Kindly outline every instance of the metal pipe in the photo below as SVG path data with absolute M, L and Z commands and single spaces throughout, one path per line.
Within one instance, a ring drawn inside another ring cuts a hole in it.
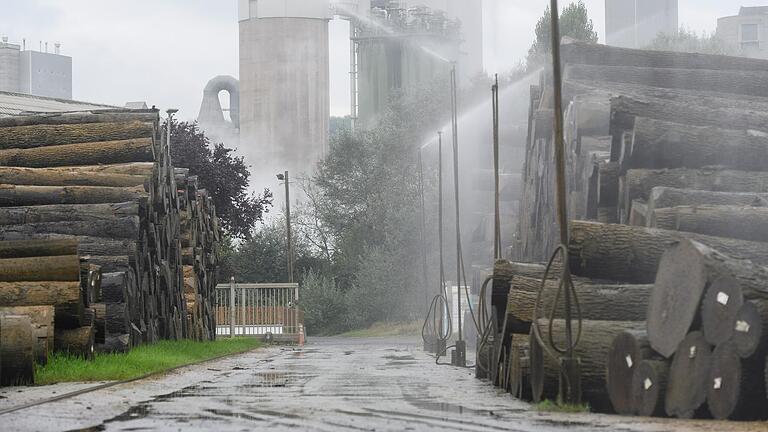
M 235 308 L 235 278 L 231 276 L 230 283 L 230 321 L 229 319 L 230 327 L 230 338 L 235 338 L 235 326 L 234 322 Z
M 459 342 L 463 340 L 462 323 L 461 290 L 462 285 L 461 262 L 462 257 L 461 244 L 460 217 L 459 180 L 458 157 L 458 145 L 457 90 L 456 63 L 453 63 L 451 71 L 451 95 L 452 117 L 453 159 L 454 181 L 456 223 L 457 265 L 457 276 L 456 280 L 457 290 L 458 338 Z
M 498 76 L 496 73 L 495 78 L 495 82 L 492 88 L 493 120 L 493 137 L 494 171 L 494 217 L 494 257 L 496 260 L 501 259 L 501 238 L 500 215 L 500 192 L 499 169 L 499 91 Z

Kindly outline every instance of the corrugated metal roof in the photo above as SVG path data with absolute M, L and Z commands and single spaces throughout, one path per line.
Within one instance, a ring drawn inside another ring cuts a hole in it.
M 0 117 L 15 116 L 24 113 L 85 111 L 97 109 L 101 110 L 110 109 L 120 109 L 120 107 L 69 100 L 43 97 L 16 93 L 0 92 Z

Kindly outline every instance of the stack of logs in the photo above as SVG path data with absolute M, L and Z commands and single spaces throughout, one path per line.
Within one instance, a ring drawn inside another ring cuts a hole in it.
M 563 45 L 568 201 L 570 221 L 569 260 L 581 312 L 581 336 L 576 352 L 581 359 L 583 397 L 594 410 L 626 414 L 727 419 L 751 419 L 768 417 L 768 364 L 768 234 L 768 72 L 768 61 L 741 58 L 634 50 L 571 42 Z M 559 269 L 554 269 L 546 282 L 544 265 L 499 261 L 495 267 L 493 306 L 496 328 L 492 353 L 486 357 L 492 381 L 518 396 L 537 401 L 558 396 L 559 361 L 550 351 L 551 342 L 564 346 L 563 301 L 556 306 Z M 510 255 L 519 262 L 546 261 L 560 241 L 556 219 L 552 94 L 550 73 L 544 73 L 532 96 L 519 232 L 521 243 Z M 542 285 L 545 289 L 538 310 L 535 301 Z M 535 319 L 542 338 L 530 332 Z
M 47 325 L 40 322 L 54 306 L 54 341 L 47 340 L 48 347 L 90 357 L 93 351 L 122 352 L 138 345 L 165 339 L 193 338 L 207 341 L 215 337 L 212 295 L 214 285 L 219 227 L 212 201 L 186 169 L 173 169 L 166 135 L 159 126 L 159 116 L 156 110 L 112 110 L 0 118 L 0 240 L 12 246 L 0 246 L 0 251 L 18 249 L 15 245 L 28 245 L 33 256 L 14 251 L 2 256 L 0 272 L 6 285 L 0 289 L 0 306 L 48 306 L 44 313 L 10 309 L 5 315 L 30 315 L 38 336 Z M 45 260 L 77 263 L 77 275 L 67 266 L 65 276 L 47 273 Z M 14 263 L 3 264 L 4 258 L 30 260 L 30 269 Z M 87 326 L 91 331 L 73 331 Z M 3 324 L 1 341 L 6 342 Z

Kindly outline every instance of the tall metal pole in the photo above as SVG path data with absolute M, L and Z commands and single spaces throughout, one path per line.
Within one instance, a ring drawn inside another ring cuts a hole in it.
M 556 180 L 558 215 L 561 245 L 567 246 L 569 238 L 566 193 L 566 179 L 564 129 L 562 87 L 562 71 L 560 47 L 559 9 L 557 0 L 551 0 L 550 10 L 551 16 L 551 31 L 554 97 L 555 148 L 556 166 Z M 564 300 L 566 348 L 565 356 L 561 362 L 561 379 L 560 398 L 563 402 L 572 403 L 580 403 L 581 396 L 580 385 L 580 370 L 579 361 L 574 356 L 571 291 L 572 284 L 567 260 L 563 263 L 564 269 L 561 284 L 564 289 Z
M 418 156 L 418 169 L 419 189 L 421 208 L 421 215 L 422 221 L 420 233 L 422 250 L 423 283 L 423 287 L 425 298 L 425 308 L 429 308 L 428 281 L 428 269 L 426 234 L 426 228 L 427 224 L 426 219 L 426 214 L 424 190 L 423 168 L 422 151 L 419 149 Z
M 444 258 L 443 254 L 444 250 L 443 233 L 444 235 L 443 214 L 443 178 L 442 135 L 442 131 L 438 131 L 438 229 L 440 285 L 439 286 L 440 291 L 439 294 L 444 296 L 445 292 L 445 281 Z M 440 328 L 438 335 L 442 335 L 445 330 L 445 323 L 444 321 L 446 314 L 444 309 L 440 311 L 440 318 L 439 322 Z
M 286 203 L 286 219 L 287 241 L 287 249 L 288 279 L 288 283 L 294 283 L 294 263 L 292 238 L 291 227 L 290 200 L 289 172 L 285 171 L 284 175 Z
M 501 258 L 501 238 L 500 215 L 500 190 L 499 167 L 499 92 L 498 75 L 495 75 L 495 81 L 492 87 L 493 119 L 493 144 L 494 166 L 494 213 L 495 217 L 494 222 L 494 259 L 497 260 Z
M 460 221 L 460 209 L 458 153 L 458 123 L 457 76 L 456 63 L 454 62 L 451 69 L 451 91 L 452 113 L 453 160 L 454 176 L 455 218 L 456 226 L 457 276 L 456 280 L 457 292 L 458 338 L 456 344 L 456 366 L 466 366 L 465 358 L 466 348 L 463 338 L 463 318 L 461 296 L 462 298 L 462 255 Z
M 236 289 L 235 288 L 235 279 L 233 275 L 230 279 L 230 337 L 233 338 L 235 337 L 235 311 L 236 313 L 235 304 L 236 295 L 235 293 Z

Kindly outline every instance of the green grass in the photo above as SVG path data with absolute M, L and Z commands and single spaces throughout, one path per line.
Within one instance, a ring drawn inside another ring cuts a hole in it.
M 419 321 L 418 322 L 398 323 L 376 323 L 366 329 L 354 330 L 341 334 L 342 337 L 359 337 L 363 338 L 372 337 L 414 336 L 420 335 L 423 323 Z
M 81 358 L 63 354 L 52 354 L 47 365 L 36 369 L 36 384 L 42 385 L 63 382 L 82 382 L 126 380 L 140 377 L 147 374 L 165 371 L 176 367 L 230 354 L 235 354 L 251 350 L 260 346 L 260 342 L 253 338 L 236 338 L 234 339 L 223 339 L 212 342 L 178 341 L 164 341 L 151 345 L 144 345 L 136 348 L 127 353 L 115 354 L 97 354 L 93 361 L 87 361 Z
M 587 404 L 576 405 L 570 404 L 560 404 L 556 402 L 549 400 L 544 400 L 536 405 L 535 408 L 537 411 L 544 412 L 571 413 L 590 413 L 590 406 Z

